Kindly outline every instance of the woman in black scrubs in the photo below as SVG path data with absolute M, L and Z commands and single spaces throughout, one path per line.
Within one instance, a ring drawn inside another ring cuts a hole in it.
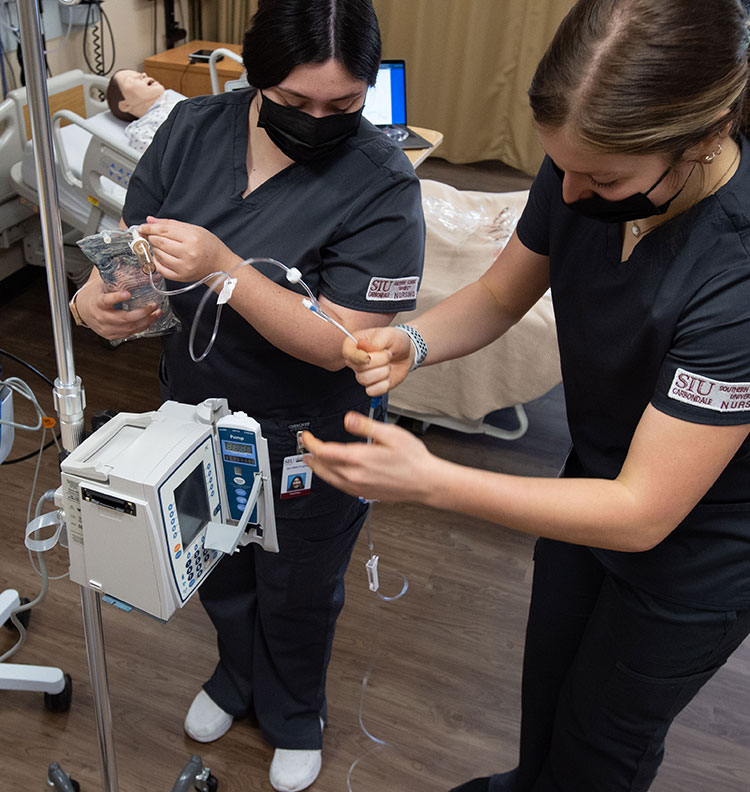
M 169 282 L 197 281 L 218 269 L 234 275 L 238 282 L 222 318 L 216 343 L 205 361 L 192 361 L 187 338 L 205 287 L 169 299 L 185 331 L 165 337 L 161 373 L 164 397 L 192 404 L 216 395 L 259 420 L 269 445 L 280 553 L 270 554 L 251 544 L 224 560 L 200 588 L 201 599 L 217 630 L 220 662 L 186 714 L 185 731 L 203 743 L 222 737 L 235 718 L 254 714 L 266 739 L 276 748 L 269 779 L 276 790 L 302 790 L 314 781 L 321 767 L 322 727 L 326 719 L 325 679 L 337 617 L 344 602 L 344 574 L 367 507 L 307 473 L 304 488 L 286 498 L 298 450 L 297 433 L 307 427 L 332 439 L 344 439 L 343 416 L 348 409 L 368 412 L 369 400 L 341 355 L 341 333 L 306 310 L 278 268 L 238 266 L 247 257 L 270 257 L 297 268 L 326 311 L 350 330 L 389 323 L 397 312 L 414 308 L 423 257 L 424 231 L 419 182 L 406 156 L 383 134 L 360 116 L 369 84 L 374 84 L 380 60 L 379 26 L 369 0 L 262 0 L 242 46 L 251 89 L 182 101 L 160 127 L 132 177 L 123 214 L 125 225 L 137 224 L 153 246 L 159 270 Z M 127 296 L 103 293 L 97 272 L 74 299 L 82 320 L 106 338 L 123 338 L 148 326 L 155 319 L 153 310 L 116 311 L 113 306 Z M 195 347 L 203 350 L 214 320 L 204 312 Z
M 350 414 L 346 423 L 353 435 L 373 437 L 372 445 L 325 444 L 308 433 L 304 438 L 315 473 L 351 493 L 386 501 L 409 500 L 470 514 L 539 536 L 524 659 L 520 760 L 515 771 L 462 784 L 461 792 L 640 792 L 649 788 L 661 761 L 669 723 L 750 633 L 750 149 L 747 138 L 749 17 L 739 0 L 580 0 L 566 17 L 537 70 L 529 93 L 534 117 L 546 155 L 514 235 L 487 274 L 414 321 L 411 330 L 379 329 L 357 333 L 360 348 L 347 341 L 346 354 L 371 396 L 396 386 L 416 363 L 431 364 L 470 353 L 500 336 L 552 287 L 572 448 L 560 479 L 516 477 L 458 466 L 432 456 L 420 441 L 399 428 Z

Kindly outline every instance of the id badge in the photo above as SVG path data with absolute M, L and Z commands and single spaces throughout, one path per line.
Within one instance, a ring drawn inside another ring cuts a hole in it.
M 285 499 L 303 496 L 310 494 L 312 479 L 312 471 L 310 467 L 304 463 L 302 454 L 285 457 L 283 463 L 281 481 L 280 499 Z

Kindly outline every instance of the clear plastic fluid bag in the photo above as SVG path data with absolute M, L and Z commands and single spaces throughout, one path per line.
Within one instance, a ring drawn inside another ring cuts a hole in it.
M 101 232 L 84 238 L 76 243 L 97 268 L 107 292 L 129 291 L 131 296 L 128 300 L 117 304 L 115 307 L 122 310 L 132 310 L 155 304 L 161 309 L 162 315 L 145 330 L 114 342 L 116 344 L 143 337 L 160 336 L 181 330 L 181 323 L 172 310 L 168 296 L 153 290 L 149 275 L 144 272 L 136 255 L 130 247 L 133 237 L 132 230 L 114 230 Z M 164 279 L 157 273 L 153 273 L 153 283 L 156 288 L 164 289 Z

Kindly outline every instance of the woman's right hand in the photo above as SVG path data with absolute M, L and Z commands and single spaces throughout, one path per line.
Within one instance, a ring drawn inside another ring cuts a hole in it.
M 146 329 L 161 315 L 161 311 L 155 302 L 143 308 L 131 310 L 118 309 L 114 306 L 129 299 L 131 295 L 128 291 L 105 292 L 101 279 L 92 278 L 75 295 L 75 305 L 84 324 L 101 336 L 109 340 L 121 340 Z
M 363 330 L 353 333 L 357 340 L 357 345 L 349 338 L 345 339 L 342 350 L 342 354 L 347 364 L 355 373 L 358 382 L 365 387 L 368 396 L 373 397 L 382 395 L 402 382 L 408 374 L 413 361 L 414 349 L 409 336 L 405 332 L 394 327 L 383 327 Z

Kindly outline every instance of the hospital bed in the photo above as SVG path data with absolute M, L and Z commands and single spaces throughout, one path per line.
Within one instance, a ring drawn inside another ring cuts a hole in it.
M 128 123 L 113 117 L 103 97 L 110 78 L 73 70 L 47 80 L 52 119 L 60 213 L 70 241 L 105 229 L 118 227 L 129 179 L 140 155 L 130 147 L 124 131 Z M 26 237 L 26 250 L 33 254 L 33 231 L 27 224 L 12 236 L 10 229 L 35 213 L 38 200 L 34 158 L 31 145 L 25 89 L 10 91 L 7 99 L 0 104 L 0 201 L 0 245 L 5 247 L 22 236 Z M 222 49 L 214 52 L 209 66 L 214 93 L 220 92 L 216 63 L 219 54 L 242 60 L 234 52 Z M 244 79 L 225 84 L 224 91 L 248 84 Z M 27 255 L 28 262 L 43 264 L 39 256 Z
M 389 395 L 389 412 L 420 421 L 424 430 L 432 424 L 471 433 L 482 433 L 505 439 L 517 439 L 527 430 L 528 422 L 523 405 L 545 394 L 562 380 L 551 296 L 547 292 L 526 315 L 502 337 L 483 349 L 463 358 L 416 370 Z M 510 236 L 527 200 L 528 191 L 500 193 L 460 191 L 448 185 L 429 180 L 421 180 L 427 232 L 424 270 L 416 311 L 399 314 L 394 323 L 406 323 L 477 278 L 487 270 Z M 511 410 L 511 428 L 492 414 L 507 408 Z M 470 324 L 472 317 L 468 316 L 463 320 Z
M 104 99 L 108 78 L 72 70 L 48 80 L 61 219 L 69 228 L 78 232 L 77 237 L 117 226 L 129 178 L 138 160 L 138 153 L 129 147 L 124 131 L 127 124 L 111 115 Z M 34 159 L 27 128 L 21 121 L 26 105 L 25 88 L 10 92 L 8 97 L 0 106 L 0 112 L 15 117 L 22 151 L 8 167 L 9 159 L 0 143 L 0 182 L 21 197 L 22 202 L 34 206 L 38 202 Z M 17 152 L 17 143 L 13 141 L 13 150 Z

